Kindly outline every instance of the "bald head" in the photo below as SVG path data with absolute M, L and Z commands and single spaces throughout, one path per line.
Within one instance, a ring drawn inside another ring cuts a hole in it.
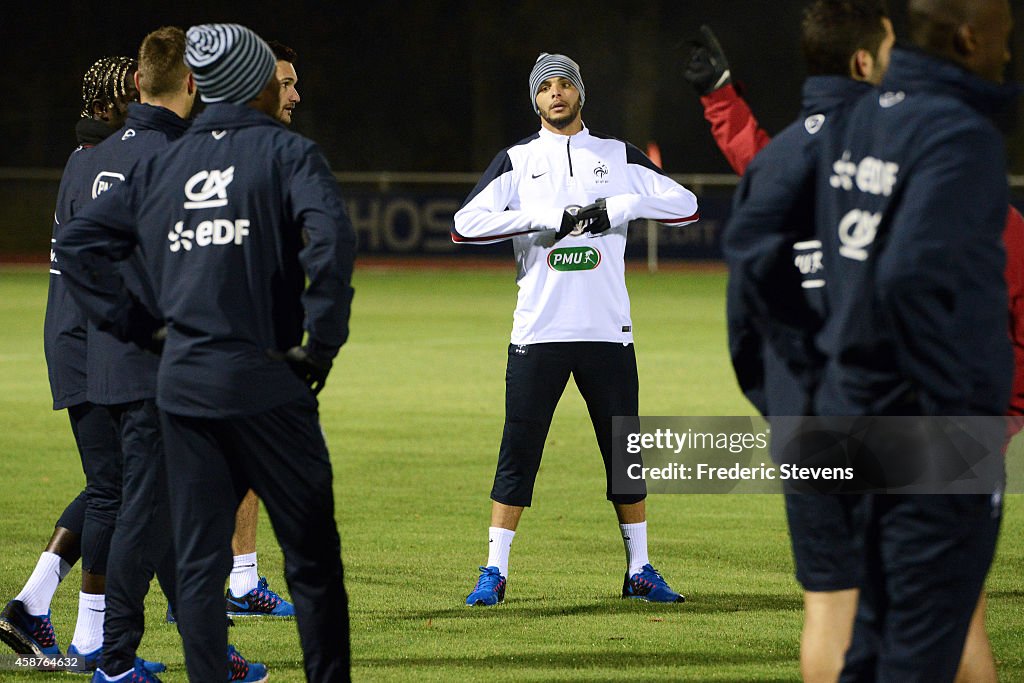
M 1012 25 L 1012 17 L 1009 0 L 910 0 L 908 7 L 910 39 L 914 45 L 934 55 L 957 62 L 974 73 L 988 80 L 1002 82 L 1006 63 L 1010 60 L 1008 41 Z
M 968 19 L 982 4 L 993 4 L 996 0 L 910 0 L 908 7 L 909 13 L 913 15 L 922 15 L 937 23 L 944 23 L 956 25 L 967 23 Z

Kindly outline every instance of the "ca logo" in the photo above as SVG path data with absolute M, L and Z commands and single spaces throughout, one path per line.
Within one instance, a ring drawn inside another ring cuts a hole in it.
M 844 216 L 838 225 L 838 234 L 841 244 L 839 252 L 842 256 L 859 261 L 865 261 L 868 256 L 867 247 L 872 244 L 877 234 L 877 229 L 882 217 L 882 213 L 872 213 L 854 208 Z
M 189 200 L 184 203 L 184 209 L 196 209 L 226 206 L 228 202 L 227 195 L 227 187 L 233 180 L 234 166 L 221 170 L 202 171 L 189 178 L 185 185 L 185 194 Z

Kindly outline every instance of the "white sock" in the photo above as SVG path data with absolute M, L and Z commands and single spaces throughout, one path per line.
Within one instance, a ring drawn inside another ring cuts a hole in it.
M 233 566 L 230 575 L 230 592 L 236 597 L 242 597 L 257 587 L 259 579 L 257 552 L 247 554 L 235 555 Z
M 630 524 L 619 524 L 624 543 L 628 568 L 628 575 L 632 576 L 641 571 L 644 565 L 649 564 L 647 541 L 647 525 L 645 521 L 640 523 Z
M 28 613 L 35 616 L 45 615 L 49 611 L 52 598 L 60 582 L 67 574 L 71 567 L 57 554 L 50 552 L 43 552 L 22 591 L 14 598 L 23 602 Z
M 92 653 L 103 645 L 103 624 L 105 613 L 105 595 L 80 592 L 78 614 L 75 630 L 72 643 L 80 653 Z
M 508 567 L 511 544 L 516 531 L 510 530 L 498 527 L 489 527 L 489 549 L 487 562 L 486 566 L 494 566 L 498 568 L 502 577 L 508 578 Z

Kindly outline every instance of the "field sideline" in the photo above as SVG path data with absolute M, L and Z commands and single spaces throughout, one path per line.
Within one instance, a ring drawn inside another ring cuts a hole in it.
M 603 498 L 603 472 L 583 401 L 570 384 L 555 416 L 535 497 L 515 539 L 506 604 L 492 609 L 468 609 L 462 604 L 486 555 L 490 484 L 502 425 L 504 366 L 516 290 L 511 259 L 504 268 L 409 268 L 357 263 L 351 337 L 320 396 L 322 420 L 335 468 L 335 491 L 352 617 L 353 680 L 361 681 L 798 681 L 798 640 L 802 614 L 800 591 L 795 581 L 780 497 L 765 495 L 652 496 L 649 502 L 651 560 L 688 599 L 683 605 L 650 605 L 621 601 L 623 550 L 611 507 Z M 84 482 L 65 413 L 51 410 L 41 338 L 47 279 L 45 267 L 0 267 L 0 602 L 13 598 L 32 569 L 59 513 Z M 638 266 L 629 273 L 643 415 L 746 415 L 751 410 L 734 383 L 727 356 L 724 329 L 724 273 L 712 267 L 647 274 Z M 1024 681 L 1024 495 L 1008 496 L 999 553 L 989 581 L 990 631 L 1002 681 Z M 246 656 L 268 664 L 272 681 L 304 681 L 295 623 L 238 621 L 229 638 Z M 140 655 L 168 663 L 165 683 L 187 681 L 176 629 L 163 622 L 165 601 L 155 583 L 147 602 L 147 631 Z M 59 642 L 65 650 L 74 631 L 79 573 L 76 568 L 57 592 L 52 611 Z M 273 587 L 286 593 L 279 553 L 265 515 L 260 527 L 260 567 Z M 0 680 L 70 680 L 68 675 L 0 671 Z

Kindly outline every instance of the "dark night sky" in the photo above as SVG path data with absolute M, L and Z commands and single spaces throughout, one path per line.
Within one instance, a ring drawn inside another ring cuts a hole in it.
M 587 92 L 584 120 L 591 129 L 627 139 L 644 148 L 649 139 L 659 142 L 666 170 L 673 173 L 730 171 L 710 138 L 696 97 L 681 75 L 687 38 L 705 21 L 716 30 L 738 79 L 765 128 L 776 133 L 797 114 L 803 70 L 797 41 L 801 1 L 718 0 L 636 1 L 408 2 L 343 3 L 306 0 L 272 3 L 228 1 L 196 4 L 146 1 L 126 3 L 23 3 L 0 12 L 4 61 L 8 68 L 8 102 L 1 115 L 5 137 L 0 166 L 61 168 L 74 144 L 73 128 L 80 105 L 81 75 L 95 59 L 108 54 L 135 54 L 145 33 L 160 26 L 225 21 L 246 24 L 265 38 L 275 38 L 297 49 L 301 102 L 293 128 L 320 143 L 335 171 L 480 171 L 498 149 L 534 132 L 538 125 L 528 100 L 527 75 L 539 51 L 564 52 L 580 62 Z M 1020 76 L 1024 43 L 1019 29 L 1015 36 L 1015 73 Z M 890 0 L 899 33 L 905 0 Z M 1024 173 L 1024 155 L 1013 153 L 1013 170 Z M 1020 0 L 1013 0 L 1019 24 L 1024 23 Z

